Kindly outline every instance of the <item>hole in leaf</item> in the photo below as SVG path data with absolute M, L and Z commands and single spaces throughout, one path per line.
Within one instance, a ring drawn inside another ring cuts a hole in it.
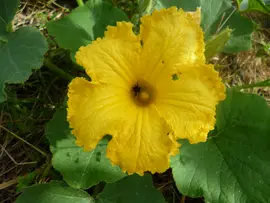
M 101 158 L 101 152 L 97 152 L 96 155 L 96 161 L 99 162 L 100 162 Z

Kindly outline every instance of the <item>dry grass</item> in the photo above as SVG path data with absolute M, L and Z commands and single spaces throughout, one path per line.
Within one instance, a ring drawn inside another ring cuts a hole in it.
M 235 54 L 221 54 L 213 59 L 213 63 L 221 65 L 219 69 L 220 75 L 227 86 L 231 87 L 234 86 L 241 86 L 245 84 L 252 84 L 269 79 L 270 79 L 270 55 L 265 55 L 258 58 L 257 53 L 260 47 L 254 39 L 253 48 L 251 51 L 242 52 Z M 255 88 L 247 89 L 244 91 L 258 94 L 265 97 L 265 99 L 270 102 L 270 87 L 265 87 L 263 88 Z M 253 39 L 258 38 L 258 35 L 264 35 L 261 33 L 255 33 Z M 270 38 L 263 40 L 270 42 Z

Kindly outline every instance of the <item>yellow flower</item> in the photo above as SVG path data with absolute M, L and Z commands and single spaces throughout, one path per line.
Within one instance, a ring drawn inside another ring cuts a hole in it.
M 194 15 L 172 6 L 172 8 L 155 11 L 152 15 L 141 17 L 140 35 L 136 35 L 132 30 L 133 25 L 128 22 L 118 22 L 116 26 L 108 26 L 104 39 L 98 39 L 87 46 L 80 48 L 76 55 L 77 63 L 84 67 L 87 74 L 92 78 L 91 83 L 83 78 L 76 78 L 69 84 L 68 99 L 68 120 L 75 136 L 77 145 L 82 146 L 86 151 L 93 150 L 105 134 L 110 134 L 112 138 L 107 147 L 107 156 L 113 164 L 119 165 L 123 170 L 130 174 L 135 173 L 142 175 L 145 171 L 156 172 L 164 172 L 169 166 L 169 157 L 177 154 L 179 146 L 177 139 L 187 139 L 192 143 L 205 142 L 209 131 L 214 128 L 216 104 L 225 97 L 225 88 L 213 66 L 205 64 L 203 33 L 199 25 L 198 13 Z M 178 79 L 173 81 L 173 77 Z

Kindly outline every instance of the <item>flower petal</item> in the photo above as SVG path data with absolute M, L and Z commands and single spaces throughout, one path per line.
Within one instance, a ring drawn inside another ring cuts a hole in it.
M 142 70 L 145 77 L 152 80 L 164 67 L 166 63 L 168 68 L 176 66 L 174 65 L 187 64 L 191 64 L 195 63 L 200 64 L 205 64 L 204 49 L 204 45 L 203 32 L 196 20 L 189 14 L 180 9 L 179 11 L 176 7 L 171 7 L 171 8 L 158 11 L 154 11 L 152 15 L 141 17 L 141 31 L 140 35 L 143 43 L 142 50 L 142 66 L 147 70 Z
M 196 21 L 199 26 L 201 22 L 201 8 L 197 8 L 195 12 L 187 12 L 188 14 L 189 15 Z
M 169 127 L 153 108 L 147 108 L 139 107 L 130 99 L 130 95 L 125 95 L 127 92 L 120 88 L 112 88 L 108 85 L 93 84 L 82 78 L 75 78 L 69 86 L 68 99 L 68 120 L 75 136 L 77 139 L 76 143 L 80 146 L 83 146 L 86 151 L 91 150 L 95 148 L 100 139 L 105 135 L 110 134 L 112 138 L 108 145 L 107 152 L 108 158 L 115 164 L 119 165 L 122 169 L 130 174 L 135 173 L 142 175 L 145 171 L 158 172 L 162 172 L 169 168 L 169 159 L 171 155 L 177 154 L 179 145 L 175 140 Z
M 116 129 L 121 129 L 123 122 L 131 117 L 133 112 L 128 111 L 133 104 L 130 98 L 129 92 L 128 92 L 121 88 L 117 88 L 113 86 L 109 85 L 94 84 L 82 78 L 76 78 L 69 84 L 68 97 L 68 107 L 67 111 L 68 115 L 67 118 L 73 131 L 71 132 L 76 136 L 78 146 L 84 146 L 84 150 L 90 150 L 94 149 L 97 144 L 104 135 L 112 133 Z
M 215 124 L 215 120 L 216 104 L 225 98 L 225 87 L 214 68 L 212 65 L 202 65 L 198 66 L 183 66 L 178 69 L 178 80 L 173 80 L 167 76 L 167 80 L 164 76 L 163 80 L 159 80 L 156 84 L 159 91 L 155 103 L 156 108 L 160 115 L 164 117 L 168 123 L 173 129 L 175 133 L 176 139 L 188 139 L 192 143 L 205 142 L 209 131 L 213 129 Z
M 85 68 L 86 72 L 91 78 L 93 83 L 104 83 L 121 86 L 126 86 L 125 84 L 134 83 L 132 70 L 137 66 L 139 59 L 140 45 L 139 38 L 133 33 L 132 28 L 133 25 L 131 23 L 123 22 L 118 22 L 116 26 L 108 26 L 108 30 L 105 34 L 105 37 L 101 39 L 100 38 L 93 42 L 93 43 L 79 49 L 75 56 L 77 63 Z
M 107 150 L 107 155 L 113 164 L 117 164 L 125 171 L 130 174 L 136 173 L 142 176 L 145 171 L 150 171 L 153 173 L 158 172 L 160 173 L 164 171 L 169 168 L 169 160 L 171 155 L 175 155 L 178 153 L 179 143 L 175 141 L 170 128 L 154 109 L 149 107 L 150 108 L 137 108 L 137 113 L 134 118 L 130 118 L 130 124 L 122 127 L 121 131 L 119 130 L 118 134 L 113 136 L 112 140 L 109 142 Z

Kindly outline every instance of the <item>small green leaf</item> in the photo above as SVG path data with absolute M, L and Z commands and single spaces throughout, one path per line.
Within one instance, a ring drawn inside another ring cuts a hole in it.
M 217 107 L 217 121 L 215 130 L 211 132 L 207 142 L 192 145 L 185 141 L 180 141 L 182 145 L 180 154 L 172 158 L 171 163 L 174 179 L 179 190 L 183 194 L 193 197 L 204 196 L 206 202 L 219 203 L 249 203 L 258 202 L 265 203 L 270 202 L 269 190 L 270 188 L 270 164 L 269 160 L 270 154 L 270 109 L 265 100 L 257 95 L 240 93 L 231 89 L 228 90 L 226 99 Z
M 231 34 L 232 30 L 228 28 L 225 29 L 216 35 L 214 35 L 211 39 L 206 42 L 205 51 L 205 56 L 208 62 L 211 58 L 221 51 L 229 39 Z
M 251 49 L 252 45 L 251 38 L 255 27 L 251 21 L 245 17 L 242 17 L 239 12 L 234 12 L 229 18 L 230 13 L 234 11 L 233 10 L 232 8 L 231 10 L 227 11 L 228 20 L 227 21 L 224 25 L 224 27 L 228 27 L 232 29 L 233 31 L 231 35 L 230 39 L 226 44 L 226 45 L 223 50 L 225 52 L 230 53 L 234 53 Z
M 153 186 L 152 179 L 150 175 L 139 176 L 137 175 L 133 175 L 125 178 L 117 182 L 109 184 L 106 185 L 103 191 L 97 196 L 97 200 L 96 203 L 165 203 L 164 197 L 163 197 L 161 193 L 156 190 Z
M 1 0 L 0 3 L 0 36 L 6 34 L 8 25 L 10 24 L 14 17 L 17 9 L 19 5 L 19 0 Z
M 37 29 L 33 28 L 21 28 L 15 32 L 5 35 L 7 42 L 0 41 L 0 73 L 0 102 L 3 102 L 6 98 L 6 94 L 4 90 L 5 83 L 21 83 L 28 79 L 32 72 L 32 69 L 39 69 L 43 62 L 43 56 L 48 48 L 47 42 L 45 38 Z
M 74 10 L 67 16 L 59 20 L 47 23 L 47 28 L 50 35 L 54 36 L 56 41 L 60 47 L 65 48 L 71 50 L 73 56 L 77 51 L 78 51 L 79 47 L 87 45 L 98 37 L 103 37 L 105 29 L 109 25 L 115 25 L 117 21 L 128 21 L 128 18 L 126 14 L 120 10 L 107 3 L 99 1 L 87 1 L 84 5 L 79 7 Z
M 37 184 L 32 186 L 25 189 L 23 193 L 17 198 L 16 203 L 39 203 L 37 202 L 44 203 L 94 203 L 94 200 L 85 191 L 68 187 L 67 185 L 61 182 L 57 181 L 53 181 L 49 183 Z
M 35 171 L 31 172 L 27 174 L 24 176 L 19 176 L 18 179 L 18 183 L 16 187 L 17 187 L 16 191 L 17 193 L 22 192 L 23 189 L 28 186 L 32 183 L 33 183 L 34 180 L 37 175 L 37 173 L 38 172 Z
M 52 163 L 55 169 L 59 171 L 63 176 L 65 181 L 71 186 L 75 188 L 82 188 L 86 189 L 102 181 L 109 182 L 114 182 L 124 177 L 125 175 L 118 166 L 112 166 L 111 162 L 106 158 L 107 139 L 101 140 L 97 147 L 92 151 L 88 152 L 84 152 L 83 149 L 75 144 L 75 137 L 71 133 L 68 123 L 66 119 L 67 115 L 66 109 L 62 108 L 56 113 L 51 121 L 47 124 L 46 129 L 46 135 L 50 142 L 51 150 L 53 154 Z
M 267 14 L 270 15 L 270 10 L 265 3 L 261 0 L 237 0 L 239 11 L 244 12 L 259 11 Z
M 138 3 L 138 9 L 140 14 L 143 15 L 149 14 L 152 13 L 155 7 L 155 0 L 139 0 Z
M 266 79 L 268 80 L 261 81 L 253 84 L 248 84 L 240 86 L 235 87 L 233 88 L 239 90 L 248 88 L 261 87 L 270 87 L 270 79 Z

